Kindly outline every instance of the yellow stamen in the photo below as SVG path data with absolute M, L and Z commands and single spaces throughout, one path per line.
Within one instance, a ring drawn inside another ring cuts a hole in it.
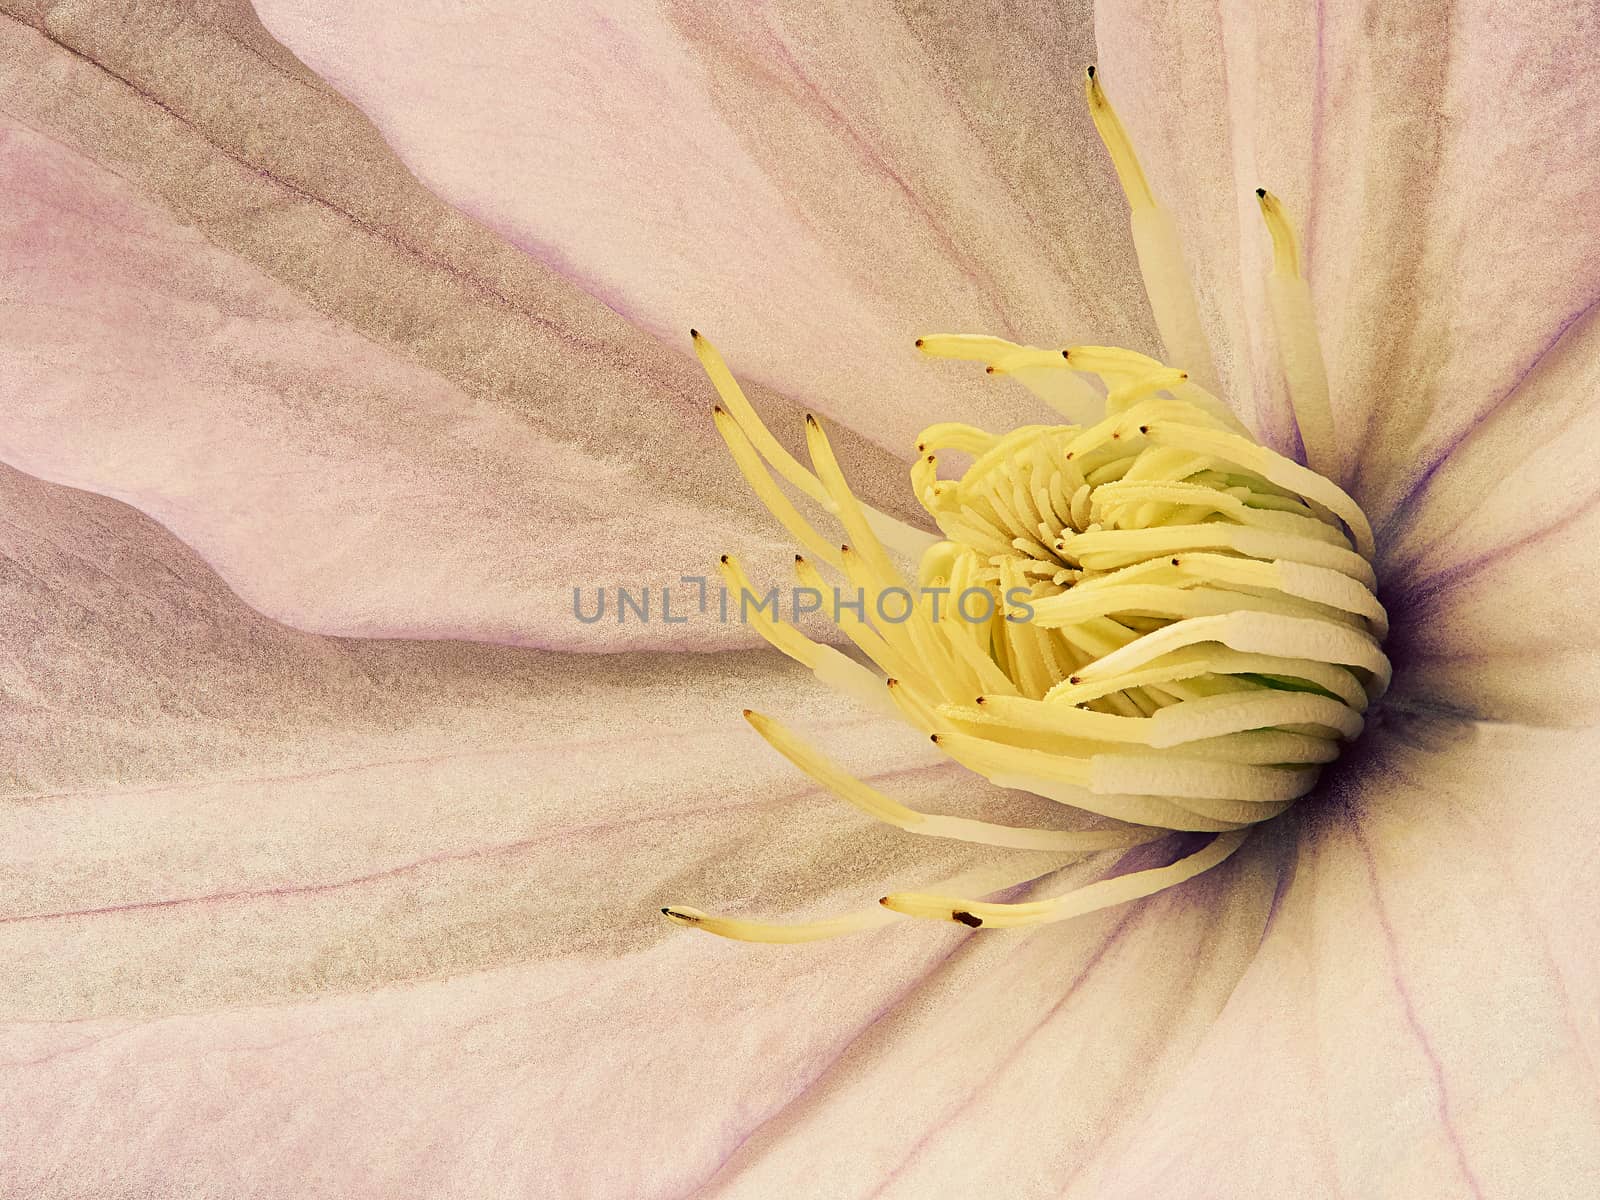
M 1171 865 L 1103 880 L 1050 899 L 1013 904 L 990 901 L 1000 877 L 887 896 L 875 910 L 797 923 L 771 923 L 667 907 L 669 920 L 734 939 L 797 943 L 871 929 L 907 915 L 990 929 L 1061 920 L 1170 888 L 1227 860 L 1259 825 L 1307 795 L 1389 685 L 1388 616 L 1377 599 L 1372 527 L 1339 482 L 1326 380 L 1293 230 L 1275 198 L 1257 193 L 1275 252 L 1268 286 L 1307 466 L 1262 447 L 1221 399 L 1171 216 L 1158 203 L 1122 124 L 1091 70 L 1086 89 L 1090 110 L 1127 196 L 1145 285 L 1172 367 L 1139 352 L 1089 344 L 1049 350 L 976 334 L 927 335 L 916 342 L 925 356 L 982 362 L 990 375 L 1018 380 L 1072 421 L 993 434 L 961 423 L 935 423 L 919 437 L 909 482 L 941 537 L 887 517 L 856 499 L 819 420 L 805 422 L 810 469 L 788 454 L 761 422 L 717 352 L 696 333 L 694 346 L 721 399 L 715 422 L 749 486 L 813 559 L 841 569 L 862 608 L 833 607 L 839 629 L 886 678 L 753 606 L 743 617 L 767 640 L 831 687 L 928 735 L 946 757 L 1001 788 L 1025 791 L 1101 819 L 1090 831 L 1016 827 L 914 810 L 852 775 L 772 717 L 747 711 L 747 720 L 774 749 L 846 803 L 906 833 L 1065 856 L 1124 849 L 1175 834 L 1211 833 L 1213 839 Z M 779 484 L 793 486 L 839 526 L 822 530 L 796 508 Z M 721 572 L 737 599 L 754 590 L 736 561 L 724 557 Z M 795 558 L 801 584 L 824 592 L 824 578 L 804 555 Z M 916 558 L 915 589 L 895 556 Z M 956 476 L 940 458 L 971 456 Z
M 970 819 L 922 813 L 901 804 L 849 774 L 772 718 L 746 709 L 745 718 L 767 742 L 818 783 L 872 817 L 910 832 L 1008 848 L 1079 854 L 1139 845 L 1161 836 L 1158 830 L 1131 827 L 1088 831 L 1069 831 L 1007 826 Z
M 1257 189 L 1257 199 L 1274 247 L 1274 267 L 1267 281 L 1267 293 L 1291 403 L 1300 432 L 1308 468 L 1337 482 L 1342 476 L 1342 466 L 1337 455 L 1326 368 L 1317 334 L 1309 285 L 1301 274 L 1295 234 L 1277 198 L 1264 189 Z
M 1220 834 L 1203 848 L 1167 867 L 1138 872 L 1090 884 L 1053 899 L 1015 904 L 994 903 L 954 896 L 923 893 L 900 893 L 887 896 L 880 902 L 885 908 L 910 916 L 939 920 L 951 920 L 976 928 L 1010 928 L 1064 920 L 1152 895 L 1211 869 L 1229 858 L 1243 843 L 1249 831 Z
M 1085 85 L 1089 109 L 1127 197 L 1135 248 L 1149 301 L 1170 360 L 1190 373 L 1202 387 L 1215 392 L 1217 378 L 1209 345 L 1204 334 L 1195 293 L 1184 263 L 1176 223 L 1169 212 L 1157 204 L 1123 125 L 1105 95 L 1094 68 L 1088 68 Z

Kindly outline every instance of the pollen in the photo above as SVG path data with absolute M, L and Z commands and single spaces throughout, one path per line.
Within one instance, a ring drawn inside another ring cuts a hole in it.
M 1132 350 L 1096 345 L 1038 348 L 979 334 L 925 334 L 914 343 L 921 355 L 983 364 L 986 375 L 1022 384 L 1062 419 L 995 433 L 957 422 L 934 423 L 918 436 L 909 484 L 938 535 L 905 524 L 860 501 L 848 485 L 819 419 L 806 415 L 806 465 L 767 429 L 712 343 L 692 331 L 693 347 L 719 398 L 713 420 L 748 485 L 805 552 L 794 561 L 802 585 L 860 591 L 864 606 L 837 610 L 839 630 L 858 652 L 853 657 L 757 610 L 751 622 L 764 638 L 843 696 L 898 717 L 959 766 L 999 787 L 1033 793 L 1091 818 L 1092 829 L 1025 828 L 921 812 L 864 783 L 772 716 L 747 710 L 744 717 L 770 747 L 843 802 L 908 834 L 1060 855 L 1062 863 L 1170 838 L 1188 848 L 1167 865 L 1126 872 L 1043 899 L 1004 902 L 940 891 L 890 893 L 868 910 L 796 924 L 723 917 L 677 904 L 661 909 L 669 921 L 733 939 L 787 943 L 833 938 L 909 918 L 946 922 L 978 933 L 1057 921 L 1149 896 L 1221 865 L 1256 829 L 1306 797 L 1388 687 L 1387 616 L 1377 599 L 1372 527 L 1342 487 L 1326 374 L 1293 230 L 1279 200 L 1263 188 L 1255 193 L 1274 251 L 1267 291 L 1305 462 L 1264 447 L 1215 394 L 1215 372 L 1171 215 L 1157 203 L 1125 131 L 1091 67 L 1084 85 L 1090 110 L 1127 198 L 1141 273 L 1171 365 Z M 754 590 L 740 563 L 723 555 L 720 568 L 730 591 Z M 953 458 L 966 468 L 949 476 L 940 469 Z

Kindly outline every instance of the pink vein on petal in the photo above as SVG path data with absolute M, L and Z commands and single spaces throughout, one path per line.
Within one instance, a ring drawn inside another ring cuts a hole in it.
M 795 59 L 788 46 L 769 29 L 768 39 L 777 56 L 791 71 L 817 107 L 844 132 L 860 152 L 865 162 L 891 181 L 904 198 L 925 221 L 939 243 L 959 266 L 962 273 L 989 301 L 1007 334 L 1015 337 L 1014 329 L 993 279 L 984 274 L 970 256 L 954 243 L 940 221 L 928 208 L 918 192 L 831 102 Z
M 1433 1080 L 1439 1121 L 1450 1144 L 1459 1169 L 1473 1196 L 1483 1200 L 1484 1192 L 1466 1157 L 1465 1148 L 1455 1124 L 1444 1078 L 1443 1066 L 1419 1018 L 1399 965 L 1398 941 L 1382 898 L 1377 869 L 1372 850 L 1357 824 L 1352 824 L 1352 837 L 1361 852 L 1373 900 L 1374 913 L 1382 931 L 1390 959 L 1392 980 L 1407 1024 L 1429 1068 Z
M 431 855 L 375 872 L 327 882 L 232 891 L 143 901 L 76 910 L 0 916 L 0 925 L 42 922 L 244 900 L 279 899 L 328 893 L 403 876 L 437 865 L 512 856 L 534 846 L 580 838 L 598 832 L 715 814 L 732 810 L 770 809 L 799 802 L 818 793 L 816 788 L 806 788 L 796 792 L 763 800 L 745 801 L 595 823 L 556 830 L 547 835 L 465 850 Z M 946 769 L 945 763 L 892 770 L 865 777 L 877 781 L 907 778 Z

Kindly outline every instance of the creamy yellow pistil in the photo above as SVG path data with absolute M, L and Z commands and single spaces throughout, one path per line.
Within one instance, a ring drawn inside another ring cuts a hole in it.
M 1153 312 L 1175 369 L 1134 351 L 1090 345 L 1047 350 L 974 334 L 932 335 L 916 341 L 924 355 L 983 362 L 990 373 L 1012 376 L 1074 423 L 1026 426 L 998 435 L 956 422 L 933 425 L 920 435 L 911 486 L 943 538 L 914 529 L 863 504 L 851 492 L 819 422 L 806 417 L 809 467 L 787 452 L 762 423 L 715 348 L 696 332 L 693 345 L 720 398 L 713 417 L 742 475 L 805 552 L 795 558 L 799 583 L 824 591 L 823 566 L 867 603 L 837 612 L 839 628 L 876 671 L 754 608 L 749 614 L 762 636 L 840 693 L 896 713 L 962 766 L 1001 787 L 1030 792 L 1102 819 L 1089 832 L 1026 828 L 917 812 L 856 778 L 769 715 L 744 712 L 756 732 L 816 782 L 868 814 L 914 834 L 1072 856 L 1139 845 L 1183 830 L 1213 837 L 1171 865 L 1117 876 L 1043 900 L 1006 904 L 944 893 L 891 893 L 875 909 L 819 921 L 780 924 L 723 917 L 676 905 L 661 910 L 671 921 L 740 940 L 795 942 L 827 938 L 914 916 L 987 929 L 1053 922 L 1158 892 L 1225 862 L 1258 826 L 1306 795 L 1389 683 L 1386 613 L 1376 599 L 1371 526 L 1357 504 L 1329 478 L 1335 459 L 1326 375 L 1292 227 L 1271 194 L 1256 193 L 1275 251 L 1267 290 L 1308 466 L 1261 446 L 1208 388 L 1215 376 L 1171 216 L 1156 203 L 1127 136 L 1090 68 L 1085 86 L 1091 112 L 1128 198 L 1136 250 Z M 979 590 L 991 598 L 983 620 L 940 618 L 938 600 Z M 908 620 L 872 620 L 897 588 L 913 593 Z M 778 481 L 837 523 L 841 535 L 823 536 Z M 724 555 L 721 573 L 733 593 L 756 592 L 738 563 Z M 941 453 L 972 459 L 958 478 L 940 476 Z M 914 583 L 903 575 L 896 558 L 920 563 Z

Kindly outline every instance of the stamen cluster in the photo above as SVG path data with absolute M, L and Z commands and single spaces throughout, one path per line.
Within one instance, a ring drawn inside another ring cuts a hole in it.
M 1181 832 L 1213 836 L 1169 865 L 1108 878 L 1049 899 L 1002 903 L 946 893 L 891 893 L 872 911 L 790 925 L 741 920 L 674 906 L 662 910 L 672 921 L 743 940 L 798 941 L 834 936 L 909 916 L 990 928 L 1059 920 L 1169 888 L 1226 860 L 1256 827 L 1307 794 L 1389 684 L 1386 613 L 1375 597 L 1372 530 L 1360 508 L 1339 486 L 1326 379 L 1292 231 L 1276 198 L 1257 192 L 1275 252 L 1268 292 L 1308 466 L 1263 447 L 1204 384 L 1214 373 L 1169 213 L 1157 205 L 1122 127 L 1090 69 L 1085 94 L 1127 196 L 1147 292 L 1165 343 L 1189 365 L 1184 371 L 1128 350 L 1086 345 L 1047 350 L 974 334 L 927 336 L 916 343 L 927 356 L 973 360 L 1024 385 L 1069 420 L 993 434 L 963 423 L 934 424 L 920 436 L 911 487 L 943 538 L 910 527 L 864 505 L 852 494 L 819 422 L 807 416 L 807 467 L 768 432 L 716 351 L 696 332 L 695 348 L 720 397 L 715 422 L 750 487 L 807 552 L 795 560 L 800 584 L 822 591 L 821 567 L 834 569 L 866 603 L 834 614 L 859 659 L 757 613 L 754 624 L 769 641 L 839 692 L 891 711 L 930 737 L 949 758 L 996 785 L 1057 801 L 1095 819 L 1091 829 L 1022 828 L 916 811 L 858 780 L 769 715 L 744 713 L 764 739 L 819 783 L 873 817 L 921 835 L 1071 855 L 1138 845 Z M 988 595 L 984 620 L 939 620 L 938 596 Z M 900 562 L 917 563 L 917 587 L 904 621 L 875 620 L 888 593 L 910 594 Z M 845 538 L 823 536 L 800 511 L 779 480 L 836 520 Z M 739 594 L 753 589 L 741 566 L 724 555 L 723 578 Z M 949 457 L 966 460 L 960 475 L 940 473 Z

